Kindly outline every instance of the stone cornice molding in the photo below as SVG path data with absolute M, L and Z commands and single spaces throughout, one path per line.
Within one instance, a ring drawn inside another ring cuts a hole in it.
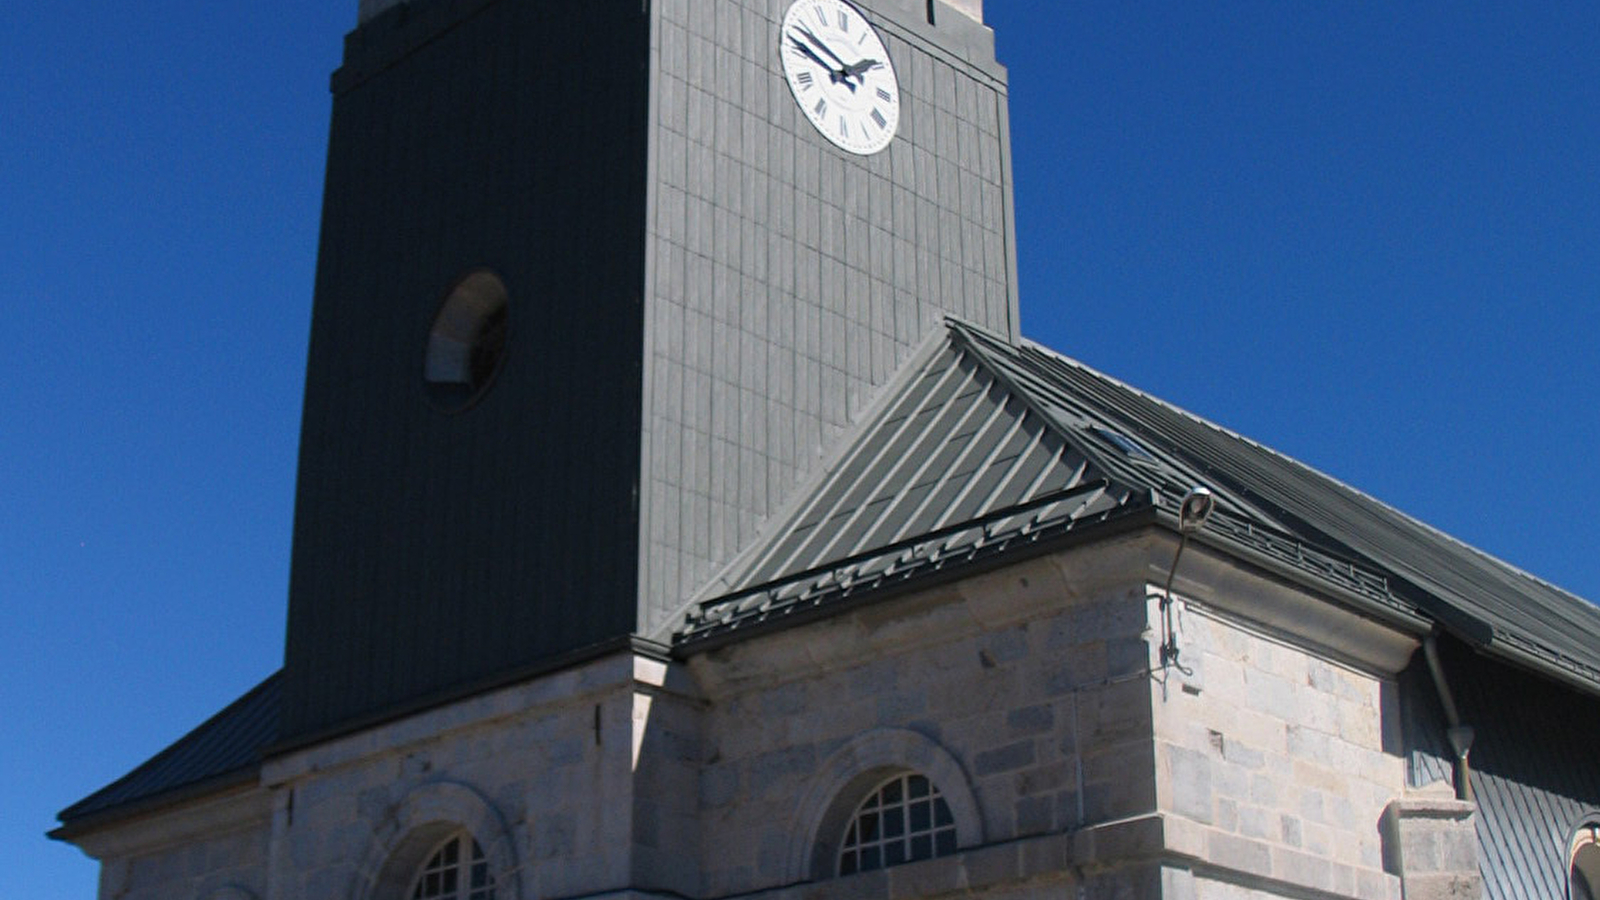
M 251 784 L 233 790 L 118 824 L 112 827 L 75 836 L 71 839 L 90 857 L 101 860 L 147 853 L 164 848 L 197 841 L 220 834 L 252 828 L 266 829 L 270 826 L 272 809 L 270 793 L 257 785 Z

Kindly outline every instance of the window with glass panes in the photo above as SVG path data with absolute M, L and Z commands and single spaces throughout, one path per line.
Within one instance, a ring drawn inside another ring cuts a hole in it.
M 429 858 L 417 875 L 410 896 L 411 900 L 494 900 L 494 885 L 484 853 L 478 843 L 467 833 L 458 833 L 441 844 Z
M 1590 823 L 1581 828 L 1573 844 L 1569 875 L 1571 900 L 1600 900 L 1600 824 Z
M 841 876 L 899 864 L 953 854 L 957 850 L 956 831 L 950 809 L 939 791 L 924 775 L 907 773 L 891 778 L 873 791 L 858 808 L 847 825 L 839 856 L 838 871 Z

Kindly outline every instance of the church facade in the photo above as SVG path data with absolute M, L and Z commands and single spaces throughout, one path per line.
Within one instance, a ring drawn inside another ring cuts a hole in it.
M 1318 898 L 1591 897 L 1600 873 L 1600 611 L 1306 467 L 1023 338 L 1018 333 L 1006 81 L 978 0 L 363 0 L 335 91 L 303 427 L 284 669 L 151 760 L 64 811 L 56 835 L 101 861 L 104 900 L 545 900 L 549 898 Z

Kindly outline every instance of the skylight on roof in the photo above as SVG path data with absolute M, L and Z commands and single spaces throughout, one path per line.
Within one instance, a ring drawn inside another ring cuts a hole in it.
M 1143 462 L 1156 463 L 1157 461 L 1153 454 L 1132 438 L 1119 432 L 1103 427 L 1095 427 L 1090 429 L 1099 437 L 1131 458 Z

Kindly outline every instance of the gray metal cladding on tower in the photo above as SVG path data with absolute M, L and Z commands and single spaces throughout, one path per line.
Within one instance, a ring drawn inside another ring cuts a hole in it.
M 367 4 L 333 84 L 335 98 L 303 426 L 284 696 L 285 736 L 291 743 L 505 682 L 637 635 L 665 639 L 694 598 L 712 588 L 925 337 L 950 313 L 1011 336 L 1017 334 L 1005 72 L 994 60 L 992 33 L 971 15 L 907 0 L 679 0 L 555 3 L 530 0 L 418 0 Z M 785 64 L 795 22 L 826 13 L 828 38 L 804 62 L 871 47 L 826 88 L 863 136 L 846 140 L 822 130 L 794 90 L 819 73 Z

